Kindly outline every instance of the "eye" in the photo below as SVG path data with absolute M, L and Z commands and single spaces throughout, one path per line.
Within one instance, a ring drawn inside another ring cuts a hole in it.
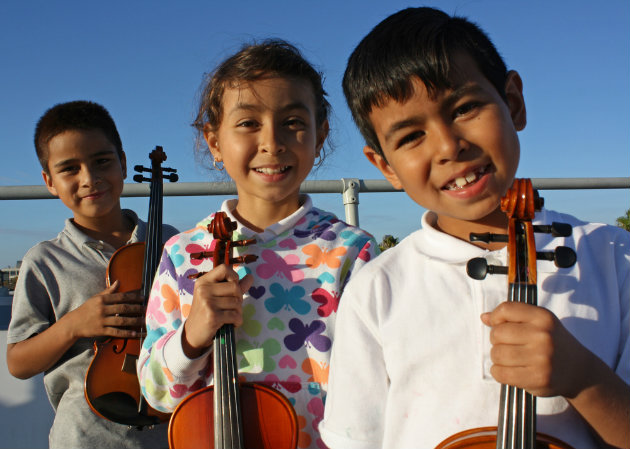
M 396 147 L 398 148 L 418 141 L 425 135 L 425 131 L 415 131 L 407 134 L 402 137 L 397 143 Z
M 454 116 L 455 118 L 466 115 L 471 114 L 475 112 L 483 105 L 479 102 L 471 101 L 457 107 L 454 112 Z
M 257 126 L 257 122 L 253 120 L 249 119 L 245 119 L 238 122 L 236 126 L 238 127 L 245 128 L 252 128 L 256 126 Z
M 284 123 L 284 125 L 293 130 L 299 130 L 304 129 L 307 125 L 307 123 L 303 118 L 299 117 L 291 117 L 287 119 L 286 119 Z

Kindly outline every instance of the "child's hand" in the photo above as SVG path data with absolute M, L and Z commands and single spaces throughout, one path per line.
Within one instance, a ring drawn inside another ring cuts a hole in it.
M 138 337 L 137 329 L 145 326 L 145 308 L 143 304 L 143 299 L 139 291 L 133 291 L 122 293 L 116 291 L 119 285 L 119 281 L 115 281 L 112 285 L 96 295 L 90 298 L 82 305 L 67 315 L 71 322 L 72 333 L 74 337 L 92 337 L 105 336 L 117 338 L 131 338 Z
M 225 265 L 219 265 L 196 280 L 194 288 L 192 304 L 188 319 L 185 321 L 182 342 L 185 354 L 190 358 L 195 358 L 202 354 L 212 344 L 214 336 L 221 326 L 230 323 L 240 327 L 242 323 L 242 305 L 243 295 L 251 286 L 254 278 L 248 274 L 240 281 L 237 273 L 231 268 Z
M 587 350 L 570 334 L 553 313 L 544 308 L 516 302 L 503 302 L 492 312 L 481 314 L 481 320 L 492 329 L 490 334 L 492 367 L 491 374 L 498 382 L 515 386 L 526 390 L 535 396 L 549 397 L 554 396 L 574 397 L 583 388 L 578 380 L 578 374 L 584 370 L 580 365 Z

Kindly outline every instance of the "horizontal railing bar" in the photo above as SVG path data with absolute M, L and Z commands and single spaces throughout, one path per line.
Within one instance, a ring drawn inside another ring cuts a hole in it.
M 630 189 L 630 177 L 610 177 L 608 178 L 532 178 L 533 187 L 542 190 L 610 189 Z M 234 182 L 184 182 L 182 183 L 164 183 L 164 196 L 201 196 L 212 195 L 217 196 L 237 194 Z M 0 186 L 0 200 L 50 199 L 55 198 L 44 185 L 26 185 L 22 186 Z M 342 180 L 318 180 L 302 182 L 301 191 L 305 193 L 344 193 L 344 184 Z M 391 186 L 387 180 L 359 180 L 359 192 L 394 192 L 398 191 Z M 147 197 L 150 192 L 148 184 L 125 183 L 122 197 Z

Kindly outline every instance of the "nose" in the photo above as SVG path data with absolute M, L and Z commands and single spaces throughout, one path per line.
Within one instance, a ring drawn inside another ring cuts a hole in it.
M 274 125 L 268 125 L 263 127 L 260 134 L 260 138 L 259 149 L 263 152 L 271 154 L 277 154 L 285 151 L 286 147 L 281 129 Z
M 435 141 L 434 147 L 436 148 L 435 156 L 440 163 L 445 163 L 451 161 L 455 161 L 459 159 L 464 151 L 469 148 L 468 142 L 457 133 L 457 131 L 447 124 L 443 124 L 435 127 L 433 131 L 433 137 Z
M 100 175 L 97 170 L 92 168 L 88 166 L 84 166 L 81 170 L 81 181 L 82 185 L 87 186 L 93 186 L 99 184 L 102 180 Z

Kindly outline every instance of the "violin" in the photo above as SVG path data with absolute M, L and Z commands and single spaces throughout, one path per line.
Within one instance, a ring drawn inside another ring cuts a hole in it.
M 94 356 L 86 373 L 84 387 L 85 397 L 91 409 L 102 418 L 118 423 L 141 428 L 168 421 L 170 414 L 163 413 L 151 408 L 142 396 L 136 369 L 136 365 L 142 345 L 142 338 L 146 333 L 144 329 L 138 329 L 139 338 L 111 338 L 94 343 Z M 114 253 L 108 264 L 106 275 L 107 287 L 119 280 L 119 292 L 141 290 L 146 308 L 155 272 L 158 268 L 162 250 L 162 216 L 163 178 L 175 183 L 178 179 L 175 169 L 160 167 L 167 157 L 161 146 L 157 146 L 150 154 L 151 169 L 138 165 L 133 168 L 138 172 L 151 172 L 151 177 L 147 178 L 139 174 L 133 176 L 136 182 L 151 181 L 149 212 L 145 242 L 138 242 L 123 246 Z
M 470 241 L 495 242 L 507 242 L 508 260 L 508 267 L 488 265 L 485 258 L 475 258 L 468 261 L 467 274 L 474 279 L 481 280 L 488 274 L 508 274 L 508 301 L 513 301 L 537 305 L 537 278 L 536 259 L 553 260 L 557 267 L 566 268 L 573 266 L 576 261 L 576 254 L 571 248 L 559 246 L 552 252 L 537 252 L 535 247 L 534 232 L 550 233 L 554 236 L 569 236 L 572 232 L 571 226 L 563 223 L 554 223 L 543 226 L 532 226 L 532 220 L 536 211 L 542 208 L 543 200 L 533 188 L 530 179 L 515 179 L 513 184 L 501 201 L 501 209 L 509 219 L 507 235 L 484 233 L 480 234 L 470 233 Z M 470 429 L 456 434 L 441 442 L 435 449 L 462 449 L 466 448 L 485 449 L 573 449 L 568 444 L 554 437 L 536 431 L 536 398 L 525 390 L 513 386 L 501 384 L 498 426 Z
M 237 449 L 250 448 L 275 449 L 293 449 L 297 448 L 298 430 L 297 416 L 289 400 L 275 389 L 259 384 L 239 381 L 236 359 L 234 324 L 224 324 L 213 339 L 213 353 L 214 385 L 203 388 L 186 397 L 173 412 L 168 431 L 170 449 L 193 448 Z M 255 255 L 231 257 L 231 248 L 239 246 L 245 246 L 255 243 L 255 239 L 232 241 L 232 235 L 237 223 L 231 221 L 224 212 L 217 212 L 207 228 L 215 239 L 215 250 L 190 254 L 193 259 L 212 258 L 214 268 L 221 264 L 248 263 L 258 259 Z M 192 280 L 206 273 L 189 276 Z

